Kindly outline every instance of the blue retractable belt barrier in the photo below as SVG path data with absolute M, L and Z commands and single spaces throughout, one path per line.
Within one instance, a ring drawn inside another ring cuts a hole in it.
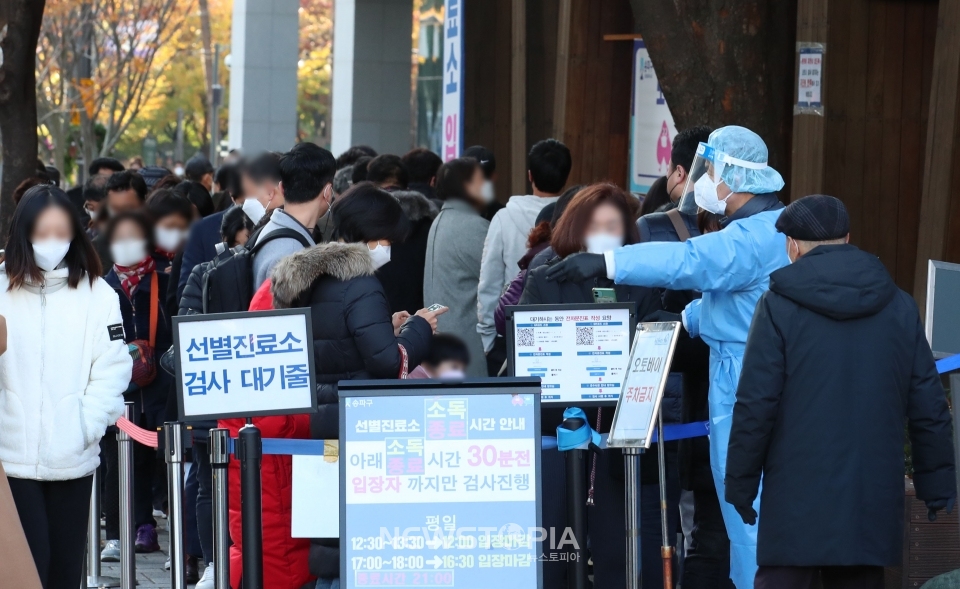
M 266 438 L 262 440 L 262 455 L 301 455 L 324 456 L 324 440 L 287 439 L 283 438 L 278 439 Z M 548 436 L 542 436 L 542 449 L 552 449 L 557 448 L 557 438 Z M 228 442 L 228 453 L 235 454 L 235 438 L 230 438 Z
M 940 360 L 936 362 L 938 373 L 943 374 L 960 368 L 960 353 Z

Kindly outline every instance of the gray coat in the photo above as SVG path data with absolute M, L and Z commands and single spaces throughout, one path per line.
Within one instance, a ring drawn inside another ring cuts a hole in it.
M 471 356 L 470 366 L 466 374 L 471 377 L 485 377 L 487 371 L 483 346 L 478 331 L 477 297 L 482 254 L 489 223 L 468 203 L 458 200 L 448 200 L 443 206 L 431 227 L 428 238 L 424 274 L 424 304 L 440 303 L 449 307 L 449 311 L 439 317 L 438 331 L 458 336 L 466 342 Z

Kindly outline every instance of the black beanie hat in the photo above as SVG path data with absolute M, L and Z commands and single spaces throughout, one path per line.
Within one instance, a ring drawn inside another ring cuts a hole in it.
M 850 225 L 847 211 L 842 201 L 834 197 L 825 195 L 811 195 L 796 200 L 786 207 L 778 219 L 775 226 L 778 231 L 794 239 L 805 241 L 826 241 L 844 238 L 849 232 Z

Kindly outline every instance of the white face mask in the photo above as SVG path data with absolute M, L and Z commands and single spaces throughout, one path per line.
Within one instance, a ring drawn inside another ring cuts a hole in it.
M 47 239 L 32 244 L 35 261 L 38 267 L 47 272 L 54 270 L 63 260 L 69 250 L 70 242 L 65 240 L 55 239 Z
M 174 168 L 174 174 L 180 177 L 183 177 L 185 170 L 182 166 L 178 166 Z
M 599 233 L 586 236 L 586 247 L 588 253 L 597 254 L 602 254 L 616 249 L 622 246 L 624 240 L 623 236 L 618 236 L 605 233 Z
M 438 375 L 438 379 L 443 380 L 448 380 L 452 381 L 463 380 L 466 376 L 464 372 L 460 370 L 448 370 Z
M 185 240 L 187 235 L 187 231 L 174 228 L 155 227 L 155 240 L 157 247 L 167 252 L 177 252 Z
M 720 215 L 725 215 L 726 205 L 726 200 L 730 197 L 729 193 L 724 199 L 719 199 L 717 190 L 719 182 L 715 183 L 709 175 L 705 173 L 694 183 L 694 194 L 696 204 L 701 208 L 709 212 Z
M 391 246 L 384 246 L 378 243 L 376 248 L 368 250 L 375 270 L 380 268 L 390 262 L 391 252 Z
M 489 180 L 484 180 L 481 190 L 481 197 L 483 202 L 489 204 L 495 200 L 495 188 L 493 182 Z
M 113 260 L 116 265 L 124 267 L 131 267 L 146 259 L 147 255 L 146 244 L 146 240 L 123 240 L 112 243 L 110 249 Z
M 266 208 L 256 198 L 249 196 L 244 201 L 242 205 L 242 210 L 253 223 L 255 225 L 259 222 L 266 213 Z

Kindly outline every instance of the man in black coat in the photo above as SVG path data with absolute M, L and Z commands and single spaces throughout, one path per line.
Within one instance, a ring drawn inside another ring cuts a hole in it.
M 926 502 L 931 520 L 941 508 L 952 509 L 956 494 L 951 425 L 946 399 L 914 300 L 898 289 L 879 259 L 849 244 L 849 220 L 842 201 L 818 194 L 798 200 L 785 209 L 775 227 L 787 236 L 787 253 L 793 263 L 771 274 L 770 289 L 759 301 L 749 333 L 734 410 L 727 462 L 726 498 L 750 525 L 757 518 L 751 506 L 763 483 L 761 503 L 763 514 L 758 534 L 756 589 L 833 588 L 883 588 L 883 566 L 901 566 L 904 498 L 904 422 L 908 424 L 917 497 Z

